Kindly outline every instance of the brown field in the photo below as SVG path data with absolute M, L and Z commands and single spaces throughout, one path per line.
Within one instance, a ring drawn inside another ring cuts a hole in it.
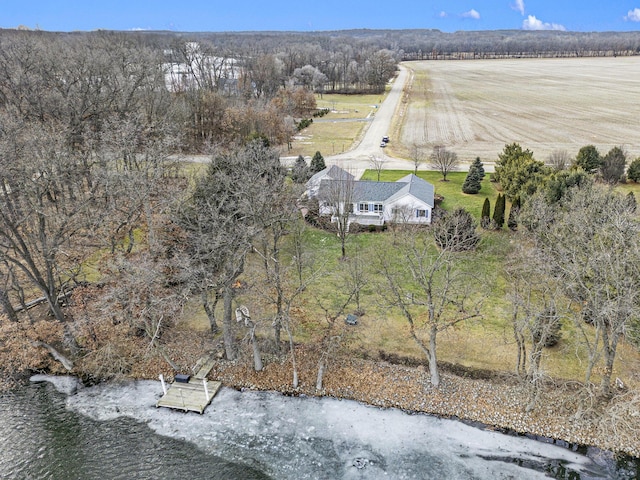
M 400 128 L 402 144 L 445 145 L 455 151 L 462 160 L 470 160 L 478 156 L 485 161 L 494 161 L 506 144 L 516 142 L 533 151 L 536 159 L 545 161 L 553 150 L 566 150 L 572 158 L 583 145 L 594 144 L 603 155 L 615 146 L 623 146 L 631 159 L 640 156 L 640 131 L 638 127 L 640 114 L 640 57 L 609 58 L 530 59 L 410 62 L 404 64 L 415 72 L 409 86 Z

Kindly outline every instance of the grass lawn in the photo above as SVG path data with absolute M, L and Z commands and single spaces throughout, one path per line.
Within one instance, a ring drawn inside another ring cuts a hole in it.
M 341 153 L 352 149 L 355 139 L 361 135 L 366 125 L 365 121 L 329 121 L 330 114 L 324 117 L 328 121 L 316 122 L 299 133 L 294 139 L 291 150 L 284 151 L 282 155 L 289 156 L 295 156 L 302 155 L 306 157 L 312 157 L 316 151 L 320 151 L 323 156 L 328 156 Z
M 317 150 L 325 156 L 341 153 L 351 149 L 354 143 L 363 133 L 367 123 L 364 119 L 374 114 L 385 95 L 360 95 L 326 94 L 321 97 L 317 96 L 316 100 L 318 108 L 329 108 L 330 112 L 325 116 L 318 118 L 314 118 L 314 122 L 308 127 L 300 132 L 293 141 L 291 150 L 282 153 L 287 156 L 313 156 Z
M 473 274 L 482 279 L 477 288 L 488 295 L 483 304 L 482 319 L 459 325 L 439 334 L 438 355 L 441 361 L 470 367 L 502 371 L 515 371 L 516 349 L 511 322 L 511 307 L 508 299 L 509 283 L 504 273 L 505 261 L 517 236 L 506 228 L 499 232 L 480 230 L 482 240 L 477 252 L 466 254 L 465 265 Z M 365 233 L 350 235 L 347 244 L 347 255 L 351 260 L 359 254 L 364 260 L 368 281 L 362 292 L 361 307 L 365 312 L 357 327 L 351 327 L 344 347 L 357 354 L 362 353 L 374 358 L 381 352 L 423 359 L 423 355 L 409 335 L 408 324 L 400 312 L 382 305 L 379 290 L 384 284 L 382 276 L 375 266 L 375 258 L 381 255 L 399 255 L 392 231 L 378 233 Z M 350 262 L 340 261 L 340 241 L 334 233 L 308 228 L 307 233 L 308 247 L 325 267 L 321 278 L 301 300 L 302 307 L 299 313 L 304 319 L 297 324 L 298 340 L 311 341 L 319 334 L 318 325 L 323 323 L 323 313 L 318 305 L 338 305 Z M 550 376 L 581 381 L 584 375 L 584 348 L 573 324 L 568 319 L 563 327 L 562 339 L 556 347 L 545 349 L 542 366 L 544 373 Z M 448 210 L 462 206 L 479 220 L 484 199 L 488 197 L 493 205 L 497 194 L 495 187 L 485 176 L 480 194 L 470 195 L 462 193 L 461 186 L 466 176 L 465 171 L 448 174 L 449 182 L 442 182 L 440 173 L 420 171 L 419 176 L 435 185 L 437 193 L 445 197 L 443 206 Z M 630 345 L 625 344 L 620 347 L 620 358 L 616 363 L 615 375 L 632 384 L 640 361 L 640 353 Z M 404 171 L 383 171 L 381 181 L 395 181 L 410 172 Z M 367 171 L 363 178 L 374 180 L 377 175 L 375 171 Z M 346 313 L 356 310 L 351 302 Z M 597 371 L 592 381 L 598 381 Z
M 632 192 L 636 198 L 636 200 L 640 201 L 640 184 L 629 181 L 624 184 L 619 184 L 614 188 L 618 191 L 624 194 L 628 194 L 628 193 Z
M 322 271 L 317 280 L 300 298 L 293 312 L 295 339 L 300 342 L 316 342 L 326 324 L 324 309 L 335 313 L 343 298 L 350 261 L 359 255 L 364 261 L 368 281 L 361 293 L 361 308 L 365 313 L 359 320 L 358 327 L 345 327 L 342 314 L 336 323 L 336 330 L 348 333 L 344 337 L 343 348 L 357 355 L 363 354 L 376 359 L 380 352 L 422 359 L 424 356 L 410 336 L 407 322 L 398 311 L 382 306 L 379 290 L 383 284 L 383 278 L 375 268 L 375 257 L 382 255 L 397 255 L 393 232 L 363 233 L 350 235 L 347 242 L 348 261 L 340 261 L 340 242 L 335 233 L 308 227 L 305 233 L 307 249 L 315 261 L 315 267 Z M 505 227 L 501 232 L 480 230 L 482 240 L 477 252 L 467 255 L 466 266 L 483 281 L 479 287 L 488 293 L 483 305 L 482 319 L 460 325 L 439 334 L 438 355 L 440 361 L 469 367 L 502 371 L 514 371 L 516 350 L 510 318 L 511 310 L 508 298 L 509 285 L 504 273 L 506 257 L 516 236 Z M 465 194 L 460 190 L 467 172 L 451 172 L 446 183 L 438 172 L 420 170 L 417 175 L 435 185 L 435 192 L 445 198 L 441 206 L 447 210 L 463 207 L 479 221 L 485 198 L 489 198 L 493 210 L 498 191 L 487 175 L 483 181 L 481 191 L 475 195 Z M 568 321 L 563 327 L 562 339 L 556 347 L 545 350 L 542 368 L 550 376 L 582 381 L 584 373 L 584 349 L 573 325 Z M 614 375 L 631 384 L 640 365 L 640 356 L 637 349 L 627 344 L 622 344 Z M 271 338 L 273 334 L 269 319 L 271 309 L 253 294 L 249 297 L 236 299 L 250 306 L 253 318 L 264 318 L 258 331 L 261 338 Z M 193 305 L 186 316 L 188 328 L 204 331 L 208 329 L 208 322 L 201 307 Z M 247 261 L 245 276 L 251 284 L 260 283 L 260 260 L 257 256 Z M 382 170 L 380 181 L 395 181 L 411 172 L 395 170 Z M 624 192 L 633 191 L 636 195 L 640 194 L 640 186 L 631 183 L 617 187 Z M 376 180 L 377 172 L 368 169 L 362 179 Z M 351 301 L 344 314 L 355 311 L 356 305 Z M 329 138 L 336 138 L 336 132 L 323 132 Z M 597 370 L 592 381 L 598 381 Z

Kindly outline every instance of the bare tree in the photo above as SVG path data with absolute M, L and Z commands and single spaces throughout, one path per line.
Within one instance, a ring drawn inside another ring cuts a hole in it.
M 291 229 L 299 229 L 298 223 L 302 220 L 300 212 L 296 203 L 300 195 L 299 189 L 289 188 L 284 188 L 276 192 L 269 202 L 265 202 L 263 211 L 257 216 L 257 220 L 262 224 L 262 231 L 254 241 L 254 250 L 261 258 L 265 278 L 256 286 L 261 293 L 275 309 L 273 322 L 275 347 L 279 353 L 281 345 L 281 330 L 287 302 L 287 292 L 291 283 L 292 265 L 283 258 L 282 252 L 285 236 L 289 235 Z M 302 285 L 302 271 L 298 270 L 298 277 Z M 294 238 L 294 242 L 300 239 Z
M 430 157 L 431 166 L 442 174 L 443 178 L 443 181 L 447 181 L 446 176 L 452 171 L 456 169 L 460 162 L 456 153 L 448 150 L 443 146 L 437 145 L 433 147 Z
M 346 256 L 346 244 L 349 234 L 349 228 L 354 205 L 355 191 L 356 185 L 352 175 L 344 175 L 342 180 L 323 180 L 320 186 L 318 195 L 321 206 L 321 215 L 324 210 L 331 215 L 331 219 L 341 243 L 341 256 L 344 260 Z
M 113 249 L 127 234 L 132 249 L 133 229 L 153 216 L 149 195 L 155 186 L 160 188 L 166 159 L 172 147 L 164 141 L 170 110 L 164 90 L 159 90 L 163 78 L 157 56 L 142 45 L 118 35 L 97 35 L 83 39 L 63 37 L 20 36 L 5 44 L 0 55 L 0 71 L 7 74 L 0 82 L 0 157 L 2 231 L 0 243 L 5 259 L 21 270 L 26 278 L 43 293 L 53 315 L 61 321 L 63 316 L 58 300 L 68 284 L 77 279 L 84 258 L 108 237 Z M 153 234 L 153 224 L 149 222 L 149 236 Z M 144 205 L 140 200 L 147 195 Z
M 600 387 L 601 395 L 609 395 L 612 374 L 618 345 L 636 314 L 640 301 L 640 227 L 636 214 L 624 197 L 607 188 L 597 185 L 587 184 L 570 190 L 559 202 L 551 204 L 541 195 L 536 195 L 525 204 L 521 220 L 533 235 L 540 253 L 554 268 L 553 274 L 564 287 L 566 293 L 579 308 L 577 327 L 582 332 L 588 355 L 584 383 L 589 384 L 594 368 L 602 359 L 603 365 Z
M 481 317 L 480 309 L 483 299 L 478 290 L 480 283 L 471 272 L 464 271 L 464 257 L 454 251 L 453 245 L 446 245 L 439 249 L 435 246 L 432 234 L 420 230 L 405 232 L 402 243 L 398 247 L 397 255 L 381 255 L 379 268 L 384 278 L 384 283 L 379 290 L 385 302 L 390 306 L 399 310 L 409 325 L 410 335 L 427 358 L 432 385 L 437 386 L 441 383 L 437 362 L 437 334 L 459 323 Z
M 566 150 L 554 150 L 550 155 L 548 160 L 548 164 L 556 171 L 561 171 L 567 169 L 572 162 L 572 158 Z
M 292 308 L 299 297 L 318 277 L 324 270 L 324 263 L 316 266 L 314 256 L 305 249 L 304 232 L 307 224 L 301 219 L 290 224 L 290 234 L 291 240 L 287 254 L 291 261 L 290 268 L 286 270 L 288 274 L 283 276 L 286 280 L 281 296 L 283 304 L 280 320 L 280 324 L 287 334 L 292 367 L 292 388 L 299 388 L 299 379 L 293 333 L 294 323 L 291 313 Z
M 118 256 L 112 259 L 113 267 L 120 274 L 117 282 L 111 285 L 102 299 L 103 311 L 109 311 L 109 321 L 122 323 L 130 325 L 134 332 L 143 334 L 148 340 L 147 352 L 153 350 L 159 352 L 168 364 L 175 370 L 180 369 L 164 350 L 162 338 L 164 332 L 175 324 L 183 305 L 184 299 L 177 290 L 166 287 L 174 280 L 166 275 L 176 269 L 169 267 L 171 262 L 147 253 L 143 253 L 134 257 Z
M 207 288 L 214 292 L 221 291 L 223 303 L 223 335 L 227 359 L 235 359 L 235 344 L 233 318 L 234 283 L 244 271 L 246 255 L 253 249 L 252 241 L 265 227 L 266 212 L 271 208 L 284 183 L 285 173 L 280 164 L 278 153 L 257 140 L 235 151 L 214 156 L 205 176 L 199 180 L 193 192 L 178 212 L 177 219 L 186 232 L 189 255 L 196 267 L 195 271 L 205 276 L 198 281 L 199 289 Z M 195 270 L 187 269 L 189 273 Z
M 355 289 L 337 289 L 338 294 L 332 295 L 330 299 L 324 299 L 317 298 L 318 306 L 323 310 L 326 323 L 322 331 L 322 336 L 319 343 L 320 349 L 320 354 L 318 362 L 318 369 L 316 379 L 316 390 L 320 392 L 323 388 L 323 381 L 326 370 L 332 359 L 350 333 L 346 328 L 344 323 L 337 320 L 344 315 L 346 309 L 353 299 L 355 293 Z M 334 281 L 339 284 L 339 279 L 335 278 Z
M 414 165 L 414 174 L 417 175 L 418 170 L 420 166 L 425 162 L 425 146 L 417 143 L 412 143 L 409 147 L 409 155 Z
M 60 307 L 59 297 L 70 277 L 65 274 L 66 268 L 77 265 L 77 261 L 69 261 L 68 256 L 73 255 L 78 259 L 82 251 L 80 247 L 94 232 L 88 230 L 95 221 L 96 204 L 100 189 L 96 184 L 90 192 L 85 183 L 82 156 L 74 155 L 60 143 L 60 137 L 53 132 L 47 132 L 41 127 L 20 124 L 10 127 L 5 122 L 0 147 L 3 156 L 0 169 L 0 243 L 3 259 L 18 268 L 24 275 L 44 296 L 53 315 L 60 321 L 64 321 L 64 315 Z
M 356 315 L 363 315 L 364 311 L 361 300 L 363 292 L 371 280 L 369 273 L 366 267 L 368 263 L 364 258 L 368 256 L 357 246 L 352 256 L 346 260 L 346 268 L 342 279 L 343 283 L 341 290 L 353 292 L 353 300 L 355 304 L 355 311 Z
M 384 166 L 386 163 L 386 158 L 375 155 L 370 156 L 370 164 L 372 169 L 374 169 L 377 175 L 377 180 L 379 183 L 380 179 L 381 173 L 384 168 Z
M 248 330 L 249 341 L 252 347 L 254 362 L 254 370 L 258 372 L 263 370 L 263 366 L 262 357 L 255 331 L 258 324 L 252 320 L 248 308 L 244 305 L 240 305 L 235 311 L 235 315 L 237 323 L 243 323 Z
M 0 270 L 0 305 L 3 312 L 11 322 L 17 322 L 18 318 L 17 313 L 12 304 L 9 294 L 10 287 L 12 280 L 12 274 L 10 266 L 6 262 L 3 266 L 6 270 Z
M 562 285 L 553 277 L 551 264 L 525 241 L 518 243 L 507 267 L 507 275 L 511 289 L 510 296 L 514 336 L 518 348 L 517 353 L 516 371 L 527 382 L 529 393 L 526 410 L 531 411 L 538 401 L 543 374 L 542 363 L 545 347 L 553 346 L 559 339 L 562 318 L 568 317 L 570 309 L 570 302 L 564 294 Z

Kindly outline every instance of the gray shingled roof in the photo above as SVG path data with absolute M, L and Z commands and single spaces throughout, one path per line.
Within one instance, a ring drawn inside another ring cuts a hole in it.
M 391 197 L 387 199 L 391 201 L 407 193 L 431 206 L 434 206 L 434 196 L 435 190 L 433 185 L 426 181 L 412 174 L 410 174 L 398 180 L 397 183 L 404 183 L 404 188 L 391 198 Z
M 308 180 L 307 185 L 311 185 L 317 183 L 322 179 L 326 177 L 335 180 L 354 180 L 355 178 L 353 175 L 341 168 L 335 165 L 326 168 L 315 174 Z
M 428 182 L 412 174 L 410 174 L 394 182 L 358 181 L 354 181 L 353 202 L 388 202 L 393 201 L 407 194 L 411 195 L 430 206 L 434 206 L 434 186 Z M 318 195 L 322 198 L 323 194 L 328 194 L 328 188 L 332 181 L 347 178 L 353 179 L 355 177 L 335 165 L 314 175 L 310 181 L 311 182 L 314 178 L 321 179 Z M 326 178 L 328 176 L 334 180 Z
M 397 182 L 386 182 L 364 181 L 356 181 L 354 187 L 354 192 L 353 199 L 354 203 L 362 201 L 375 202 L 384 202 L 405 186 Z

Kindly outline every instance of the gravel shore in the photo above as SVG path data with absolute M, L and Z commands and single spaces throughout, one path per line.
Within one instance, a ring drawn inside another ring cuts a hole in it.
M 428 373 L 423 366 L 406 366 L 386 362 L 348 358 L 334 359 L 326 371 L 322 391 L 316 392 L 317 352 L 301 350 L 297 353 L 300 383 L 297 389 L 292 389 L 292 372 L 290 359 L 268 361 L 262 372 L 254 372 L 250 362 L 218 362 L 209 376 L 221 381 L 225 385 L 240 389 L 267 390 L 293 395 L 326 396 L 349 399 L 384 408 L 396 408 L 479 423 L 491 428 L 552 439 L 569 447 L 584 445 L 640 457 L 640 438 L 636 435 L 640 428 L 640 411 L 637 392 L 620 391 L 607 403 L 595 402 L 588 408 L 583 407 L 589 399 L 575 383 L 563 382 L 548 382 L 542 389 L 535 409 L 527 413 L 528 393 L 527 386 L 514 375 L 494 375 L 490 378 L 473 378 L 442 372 L 441 385 L 435 389 L 430 383 Z

